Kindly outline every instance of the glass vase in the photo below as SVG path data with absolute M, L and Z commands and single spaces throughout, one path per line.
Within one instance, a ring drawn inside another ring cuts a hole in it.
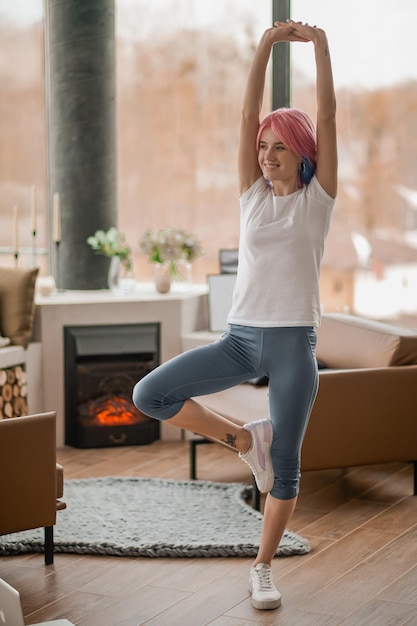
M 192 264 L 188 261 L 184 260 L 180 260 L 176 262 L 177 276 L 177 280 L 182 284 L 185 289 L 189 289 L 192 284 Z
M 155 287 L 158 292 L 162 294 L 169 292 L 171 288 L 172 280 L 171 268 L 169 263 L 155 263 L 154 272 L 154 281 Z
M 136 288 L 136 283 L 133 268 L 127 269 L 126 264 L 121 261 L 120 257 L 115 256 L 111 258 L 108 274 L 108 287 L 113 293 L 124 294 L 132 293 Z
M 120 288 L 121 270 L 121 261 L 119 257 L 113 256 L 110 260 L 110 264 L 109 266 L 107 280 L 108 288 L 112 291 L 116 291 Z

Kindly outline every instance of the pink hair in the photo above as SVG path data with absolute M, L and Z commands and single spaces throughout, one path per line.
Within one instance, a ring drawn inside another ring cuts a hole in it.
M 296 154 L 302 159 L 306 159 L 309 163 L 310 167 L 314 170 L 317 163 L 317 153 L 316 130 L 315 126 L 310 116 L 300 109 L 294 108 L 279 108 L 266 116 L 262 121 L 259 127 L 256 142 L 256 147 L 259 151 L 260 138 L 264 129 L 270 127 L 272 131 L 283 143 L 286 147 Z M 305 184 L 300 173 L 300 188 Z

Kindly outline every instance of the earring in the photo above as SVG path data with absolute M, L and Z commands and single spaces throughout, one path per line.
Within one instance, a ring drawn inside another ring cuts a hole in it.
M 299 172 L 302 174 L 306 173 L 305 172 L 305 162 L 303 161 L 302 160 L 299 164 Z

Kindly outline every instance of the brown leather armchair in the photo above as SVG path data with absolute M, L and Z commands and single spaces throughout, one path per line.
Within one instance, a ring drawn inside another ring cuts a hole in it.
M 27 416 L 0 420 L 0 535 L 8 534 L 41 527 L 45 528 L 45 565 L 53 563 L 54 551 L 53 528 L 56 522 L 56 511 L 66 507 L 65 503 L 57 500 L 63 496 L 63 468 L 56 463 L 56 411 Z

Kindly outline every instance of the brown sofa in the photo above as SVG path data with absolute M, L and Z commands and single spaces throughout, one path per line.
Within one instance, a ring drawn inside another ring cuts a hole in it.
M 317 357 L 321 366 L 319 390 L 305 438 L 302 451 L 302 470 L 316 470 L 395 462 L 414 462 L 414 493 L 417 494 L 417 332 L 349 315 L 328 314 L 323 316 L 321 328 L 318 333 Z M 245 384 L 222 392 L 197 398 L 199 402 L 238 423 L 244 423 L 269 414 L 268 401 L 268 388 Z M 190 476 L 196 476 L 196 450 L 198 439 L 190 443 Z

